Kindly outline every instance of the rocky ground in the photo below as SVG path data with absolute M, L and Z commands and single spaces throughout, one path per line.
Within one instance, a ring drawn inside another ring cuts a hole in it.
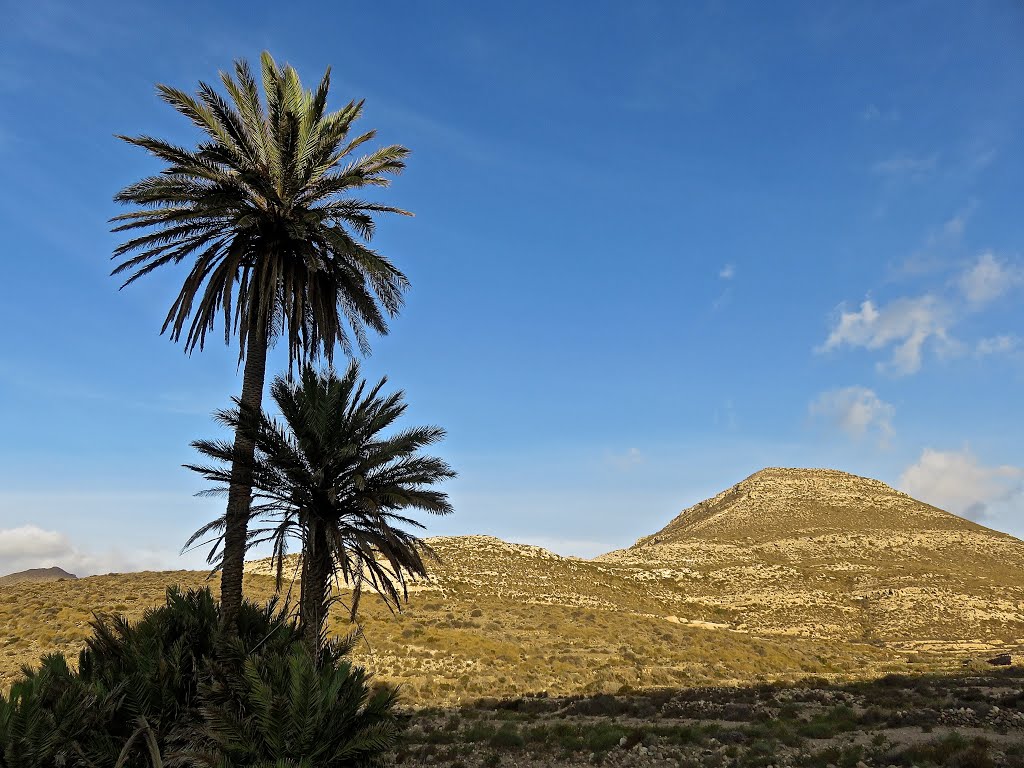
M 955 675 L 891 675 L 872 681 L 835 685 L 812 679 L 793 684 L 752 687 L 707 687 L 562 698 L 539 696 L 483 701 L 458 708 L 421 710 L 412 714 L 409 728 L 394 760 L 400 765 L 434 765 L 455 768 L 523 768 L 548 765 L 777 767 L 800 766 L 863 768 L 871 766 L 939 766 L 973 768 L 1024 766 L 1024 668 L 1015 667 L 1000 671 L 975 670 Z

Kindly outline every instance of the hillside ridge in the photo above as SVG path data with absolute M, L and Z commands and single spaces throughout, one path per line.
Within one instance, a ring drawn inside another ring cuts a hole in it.
M 934 530 L 983 532 L 1000 537 L 1007 536 L 918 500 L 878 480 L 828 468 L 797 468 L 769 467 L 759 471 L 721 492 L 684 510 L 656 533 L 640 538 L 629 550 L 692 539 L 734 540 L 747 543 L 819 534 L 831 531 L 840 532 L 882 530 L 917 531 Z
M 74 580 L 79 577 L 57 566 L 53 566 L 48 568 L 34 568 L 0 576 L 0 584 L 12 584 L 22 582 L 45 582 L 62 580 L 66 579 L 70 580 Z

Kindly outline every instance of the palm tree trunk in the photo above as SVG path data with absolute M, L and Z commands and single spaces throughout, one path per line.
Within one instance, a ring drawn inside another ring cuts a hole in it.
M 314 658 L 318 658 L 320 649 L 320 635 L 326 616 L 326 607 L 333 566 L 329 551 L 326 533 L 322 525 L 314 524 L 308 532 L 303 553 L 303 575 L 301 599 L 301 619 L 304 638 Z
M 234 631 L 242 599 L 242 585 L 252 487 L 252 465 L 255 447 L 253 441 L 246 436 L 240 423 L 234 435 L 234 453 L 225 520 L 221 591 L 222 627 L 230 632 Z M 247 412 L 257 414 L 261 412 L 266 370 L 268 339 L 265 327 L 262 331 L 248 335 L 240 401 L 243 415 Z

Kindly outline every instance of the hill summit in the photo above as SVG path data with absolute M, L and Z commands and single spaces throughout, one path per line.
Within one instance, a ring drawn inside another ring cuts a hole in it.
M 11 584 L 23 582 L 47 582 L 63 580 L 72 580 L 77 579 L 77 576 L 62 569 L 56 566 L 47 568 L 38 568 L 30 569 L 6 575 L 0 577 L 0 584 Z
M 693 539 L 768 541 L 834 532 L 846 533 L 888 530 L 921 531 L 931 530 L 980 532 L 987 530 L 972 522 L 916 500 L 880 481 L 831 469 L 765 468 L 713 497 L 688 508 L 657 533 L 639 540 L 633 548 Z

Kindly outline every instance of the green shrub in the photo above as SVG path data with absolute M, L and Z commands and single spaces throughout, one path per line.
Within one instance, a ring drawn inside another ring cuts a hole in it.
M 587 730 L 584 739 L 584 743 L 587 749 L 593 752 L 603 752 L 619 746 L 619 741 L 628 737 L 629 730 L 612 724 L 602 723 L 593 726 Z
M 288 654 L 259 652 L 246 659 L 242 676 L 229 678 L 228 690 L 220 692 L 214 705 L 204 686 L 201 710 L 203 721 L 201 733 L 206 743 L 205 750 L 220 768 L 245 768 L 262 765 L 281 765 L 302 756 L 300 765 L 319 768 L 374 766 L 382 763 L 383 754 L 396 745 L 400 729 L 395 710 L 396 690 L 384 686 L 371 693 L 366 671 L 345 661 L 335 664 L 322 664 L 313 659 L 306 647 L 297 643 Z
M 516 727 L 512 723 L 506 722 L 492 735 L 488 741 L 489 746 L 493 748 L 522 748 L 525 744 L 525 740 Z

